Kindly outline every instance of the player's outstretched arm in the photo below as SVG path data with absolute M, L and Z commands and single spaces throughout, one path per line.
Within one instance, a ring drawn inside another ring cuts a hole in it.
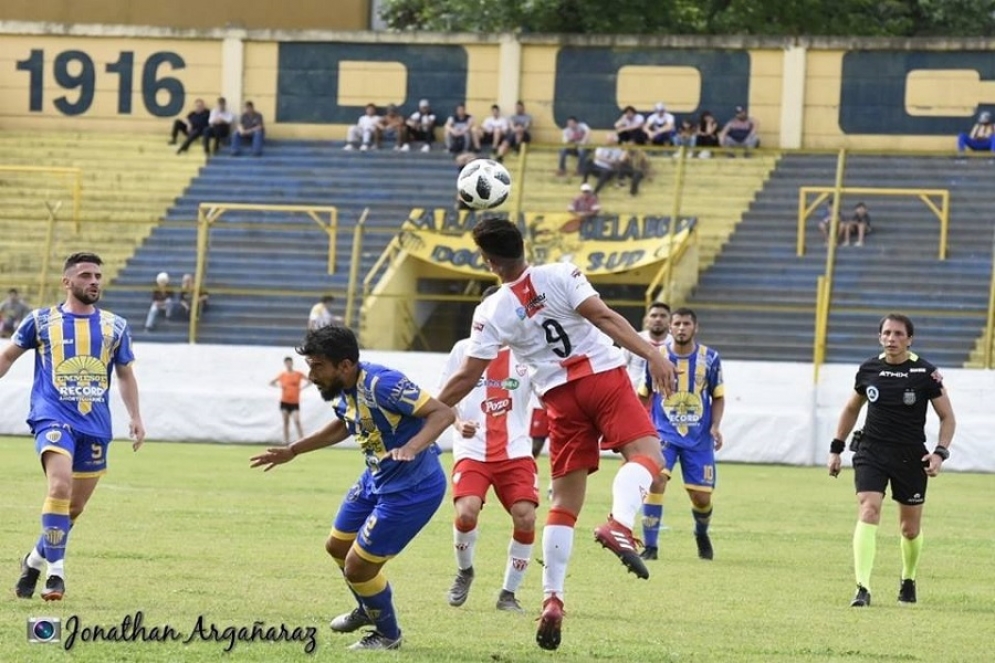
M 268 448 L 265 452 L 250 458 L 250 468 L 265 466 L 263 471 L 269 471 L 274 467 L 292 460 L 299 455 L 338 444 L 348 438 L 349 434 L 344 422 L 336 419 L 318 431 L 286 446 Z
M 938 446 L 949 450 L 956 427 L 956 422 L 951 403 L 944 388 L 940 395 L 930 401 L 940 421 L 940 425 L 938 437 Z M 936 453 L 931 453 L 923 458 L 923 462 L 928 462 L 926 469 L 927 474 L 932 477 L 936 476 L 940 471 L 944 459 Z
M 0 355 L 0 379 L 8 372 L 10 368 L 17 359 L 24 354 L 27 350 L 12 343 L 4 349 L 4 350 Z
M 455 420 L 455 414 L 452 408 L 435 398 L 429 398 L 413 415 L 426 419 L 422 429 L 405 444 L 390 451 L 391 456 L 396 460 L 403 461 L 409 461 L 435 441 Z
M 857 419 L 865 401 L 865 397 L 856 391 L 850 396 L 839 417 L 834 441 L 845 441 L 856 424 Z M 830 475 L 834 477 L 838 476 L 841 468 L 841 454 L 830 451 L 826 465 Z
M 473 390 L 491 360 L 466 356 L 459 368 L 450 377 L 436 399 L 451 407 L 455 406 L 460 402 Z
M 665 355 L 640 336 L 626 319 L 608 306 L 597 295 L 586 298 L 575 310 L 623 348 L 646 360 L 648 369 L 653 379 L 654 389 L 669 396 L 675 389 L 677 378 L 676 368 Z
M 116 369 L 120 393 L 129 415 L 129 434 L 133 441 L 133 450 L 137 451 L 143 444 L 146 434 L 139 407 L 139 392 L 136 377 L 132 368 L 131 364 L 117 364 Z

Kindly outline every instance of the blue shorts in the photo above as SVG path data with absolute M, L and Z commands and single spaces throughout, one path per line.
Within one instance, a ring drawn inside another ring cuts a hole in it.
M 347 493 L 334 520 L 332 536 L 343 539 L 356 538 L 355 545 L 361 557 L 372 562 L 383 562 L 401 552 L 431 519 L 443 501 L 447 488 L 447 477 L 441 469 L 407 491 L 375 495 L 370 471 L 365 471 Z
M 88 478 L 102 476 L 107 471 L 107 454 L 110 440 L 75 431 L 69 425 L 50 421 L 40 422 L 33 426 L 36 452 L 41 456 L 46 450 L 64 454 L 72 458 L 72 470 L 74 478 Z
M 714 449 L 711 444 L 704 444 L 690 448 L 679 447 L 668 443 L 664 440 L 662 444 L 662 449 L 665 467 L 661 473 L 669 478 L 676 462 L 680 461 L 683 482 L 686 489 L 703 492 L 712 492 L 715 486 L 715 456 Z

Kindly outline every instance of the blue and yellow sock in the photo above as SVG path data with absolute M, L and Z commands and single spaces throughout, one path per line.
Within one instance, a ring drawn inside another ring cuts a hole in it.
M 43 555 L 49 564 L 61 568 L 65 553 L 69 531 L 71 526 L 70 511 L 70 500 L 46 498 L 41 515 Z
M 356 592 L 353 588 L 351 584 L 346 581 L 347 586 L 354 597 L 356 601 L 359 608 L 365 611 L 365 607 L 361 598 Z M 333 556 L 333 559 L 341 570 L 344 572 L 345 559 L 341 559 Z
M 365 582 L 349 583 L 351 587 L 362 603 L 366 612 L 375 624 L 377 631 L 384 636 L 393 640 L 401 637 L 392 600 L 392 590 L 384 574 L 380 572 L 373 578 Z
M 658 547 L 658 540 L 660 528 L 662 522 L 664 509 L 663 505 L 664 493 L 648 493 L 643 504 L 643 541 L 645 546 L 650 547 Z
M 706 507 L 702 508 L 696 506 L 692 506 L 692 513 L 695 523 L 695 536 L 703 536 L 707 534 L 713 510 L 713 508 L 711 504 Z

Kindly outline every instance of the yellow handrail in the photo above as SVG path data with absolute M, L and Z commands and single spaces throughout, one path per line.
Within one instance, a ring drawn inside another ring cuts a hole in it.
M 75 234 L 79 234 L 80 230 L 80 221 L 82 190 L 82 169 L 77 167 L 56 167 L 0 165 L 0 172 L 50 173 L 60 175 L 73 175 L 72 193 L 73 205 L 73 216 L 74 230 Z
M 523 143 L 520 148 L 517 166 L 517 172 L 514 180 L 515 201 L 513 207 L 513 213 L 512 218 L 516 219 L 520 218 L 524 199 L 526 178 L 524 176 L 529 148 L 529 143 Z
M 45 205 L 48 211 L 48 217 L 46 225 L 46 232 L 39 284 L 38 302 L 43 302 L 46 298 L 46 288 L 48 280 L 49 265 L 53 251 L 52 249 L 54 241 L 54 230 L 57 219 L 57 214 L 61 206 L 61 202 L 57 202 L 53 205 L 46 201 Z
M 679 149 L 676 169 L 674 177 L 673 202 L 671 213 L 671 221 L 669 229 L 669 245 L 671 253 L 664 266 L 666 271 L 665 300 L 670 301 L 673 297 L 673 278 L 674 268 L 673 250 L 677 226 L 681 214 L 684 178 L 686 167 L 686 158 L 687 152 L 683 144 Z
M 347 327 L 352 328 L 355 305 L 355 300 L 362 252 L 363 234 L 364 226 L 369 214 L 369 207 L 365 207 L 354 229 L 347 293 L 347 299 L 345 313 L 345 323 Z
M 817 304 L 815 327 L 813 357 L 815 376 L 817 381 L 821 363 L 824 359 L 830 305 L 834 272 L 836 241 L 839 225 L 839 216 L 846 163 L 846 149 L 842 148 L 838 155 L 835 185 L 832 191 L 833 197 L 832 215 L 829 232 L 830 241 L 827 248 L 824 281 L 818 283 L 818 295 L 823 298 L 821 307 Z
M 806 220 L 818 206 L 830 196 L 836 193 L 887 196 L 916 196 L 933 212 L 940 222 L 940 235 L 938 245 L 938 260 L 945 260 L 947 256 L 950 206 L 950 190 L 940 189 L 889 188 L 861 187 L 844 187 L 840 188 L 820 186 L 799 187 L 796 254 L 800 258 L 805 252 Z M 807 200 L 810 194 L 819 194 L 810 204 Z M 938 207 L 932 197 L 937 197 L 941 200 Z M 838 215 L 838 205 L 834 205 L 834 215 Z M 836 234 L 831 234 L 830 238 L 836 238 Z
M 993 233 L 992 252 L 992 269 L 990 281 L 989 295 L 984 338 L 984 361 L 983 368 L 988 369 L 993 368 L 993 342 L 995 342 L 995 338 L 993 338 L 993 327 L 995 327 L 995 233 Z

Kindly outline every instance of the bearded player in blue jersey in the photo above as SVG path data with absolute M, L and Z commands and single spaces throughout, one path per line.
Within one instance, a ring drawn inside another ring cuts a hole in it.
M 271 448 L 251 459 L 253 468 L 265 465 L 264 471 L 291 460 L 296 456 L 340 443 L 353 435 L 365 457 L 367 468 L 346 495 L 340 507 L 325 547 L 340 568 L 359 607 L 331 621 L 332 630 L 348 633 L 366 625 L 374 628 L 350 650 L 398 650 L 402 640 L 392 599 L 392 589 L 381 569 L 386 562 L 401 552 L 427 524 L 443 501 L 448 481 L 433 441 L 455 421 L 455 413 L 395 370 L 359 359 L 358 341 L 352 331 L 342 326 L 328 326 L 309 332 L 297 352 L 305 357 L 310 369 L 308 377 L 326 401 L 331 401 L 336 419 L 321 430 L 286 446 Z
M 107 453 L 112 434 L 109 400 L 112 370 L 117 374 L 121 396 L 130 417 L 129 430 L 136 452 L 146 436 L 139 409 L 138 385 L 130 364 L 134 361 L 128 324 L 123 318 L 95 307 L 101 295 L 101 257 L 91 253 L 75 253 L 65 260 L 62 284 L 68 295 L 62 304 L 35 310 L 22 320 L 8 347 L 0 355 L 0 377 L 4 376 L 16 360 L 31 348 L 36 351 L 34 377 L 28 421 L 49 487 L 41 515 L 41 536 L 33 549 L 22 559 L 22 572 L 14 591 L 19 598 L 32 598 L 42 571 L 48 571 L 41 597 L 47 601 L 61 600 L 65 592 L 64 560 L 70 529 L 85 507 L 107 467 Z
M 711 499 L 715 484 L 715 453 L 723 444 L 720 426 L 724 411 L 724 387 L 720 357 L 715 350 L 697 342 L 696 338 L 698 327 L 696 313 L 687 307 L 673 311 L 670 322 L 671 338 L 660 349 L 677 367 L 678 385 L 673 394 L 664 398 L 652 391 L 648 380 L 640 389 L 640 396 L 651 399 L 651 415 L 662 440 L 665 467 L 653 483 L 643 505 L 645 550 L 640 555 L 645 559 L 658 559 L 657 543 L 665 488 L 676 463 L 680 462 L 684 486 L 690 497 L 695 525 L 695 535 L 699 558 L 711 561 L 714 553 L 708 530 L 713 509 Z

